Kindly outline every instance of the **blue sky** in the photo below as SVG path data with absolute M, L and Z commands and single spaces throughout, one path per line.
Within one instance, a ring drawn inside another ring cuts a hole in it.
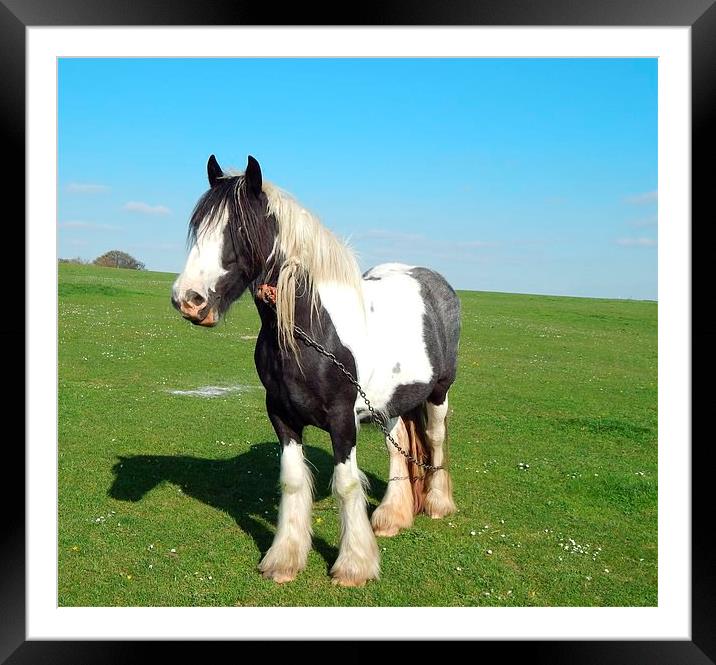
M 265 178 L 288 191 L 356 249 L 362 269 L 388 260 L 424 265 L 441 271 L 457 289 L 597 297 L 657 299 L 657 60 L 648 59 L 121 59 L 60 59 L 58 115 L 58 256 L 93 259 L 111 248 L 127 251 L 153 270 L 181 272 L 186 256 L 186 228 L 191 209 L 207 187 L 206 161 L 213 152 L 223 168 L 244 169 L 248 153 L 259 159 Z

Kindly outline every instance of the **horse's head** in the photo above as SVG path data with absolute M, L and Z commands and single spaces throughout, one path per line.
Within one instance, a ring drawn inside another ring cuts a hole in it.
M 275 235 L 275 221 L 267 212 L 267 200 L 262 188 L 262 174 L 258 162 L 250 155 L 245 173 L 237 175 L 225 174 L 212 154 L 207 166 L 210 189 L 198 200 L 190 219 L 189 232 L 191 247 L 185 267 L 173 285 L 171 302 L 191 323 L 207 326 L 214 326 L 226 310 L 261 273 L 271 252 Z

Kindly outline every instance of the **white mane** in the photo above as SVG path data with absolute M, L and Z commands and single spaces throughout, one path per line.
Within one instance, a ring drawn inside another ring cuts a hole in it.
M 276 305 L 280 343 L 285 348 L 289 348 L 296 354 L 297 348 L 293 333 L 296 289 L 303 287 L 311 302 L 311 314 L 317 311 L 318 303 L 317 285 L 327 283 L 333 283 L 355 290 L 362 302 L 361 273 L 353 251 L 288 194 L 265 180 L 262 188 L 268 199 L 268 212 L 277 219 L 278 233 L 272 253 L 284 260 L 279 267 Z

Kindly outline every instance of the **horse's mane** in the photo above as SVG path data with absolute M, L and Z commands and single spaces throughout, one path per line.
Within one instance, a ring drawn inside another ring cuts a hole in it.
M 302 288 L 310 303 L 312 316 L 318 309 L 318 286 L 323 283 L 334 283 L 354 289 L 362 306 L 361 273 L 354 253 L 346 244 L 320 223 L 319 219 L 304 208 L 290 195 L 270 183 L 264 182 L 263 190 L 268 200 L 268 212 L 277 220 L 278 230 L 274 252 L 280 263 L 278 276 L 276 305 L 280 342 L 284 348 L 289 348 L 296 354 L 296 344 L 293 334 L 296 291 Z
M 238 237 L 247 244 L 253 258 L 265 260 L 268 267 L 272 263 L 278 271 L 276 306 L 280 346 L 297 354 L 297 347 L 293 332 L 297 288 L 309 299 L 311 316 L 318 311 L 318 286 L 323 283 L 339 284 L 354 290 L 362 306 L 361 274 L 355 255 L 348 245 L 321 224 L 317 217 L 301 206 L 292 196 L 269 182 L 263 181 L 262 189 L 267 198 L 267 213 L 276 219 L 277 232 L 270 257 L 259 257 L 259 248 L 265 245 L 265 236 L 272 231 L 262 215 L 257 214 L 253 206 L 249 205 L 243 174 L 228 172 L 208 191 L 198 201 L 190 219 L 189 238 L 194 240 L 199 232 L 206 233 L 217 229 L 222 222 L 228 223 L 235 242 Z M 240 235 L 235 225 L 237 219 L 242 219 L 245 232 Z

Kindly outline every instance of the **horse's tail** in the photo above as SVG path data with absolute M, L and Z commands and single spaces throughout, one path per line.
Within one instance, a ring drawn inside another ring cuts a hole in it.
M 431 464 L 431 455 L 426 436 L 427 416 L 425 404 L 423 403 L 401 416 L 408 434 L 408 452 L 410 456 L 422 464 Z M 409 459 L 407 463 L 413 496 L 413 510 L 416 515 L 422 511 L 427 493 L 426 473 L 424 468 Z

